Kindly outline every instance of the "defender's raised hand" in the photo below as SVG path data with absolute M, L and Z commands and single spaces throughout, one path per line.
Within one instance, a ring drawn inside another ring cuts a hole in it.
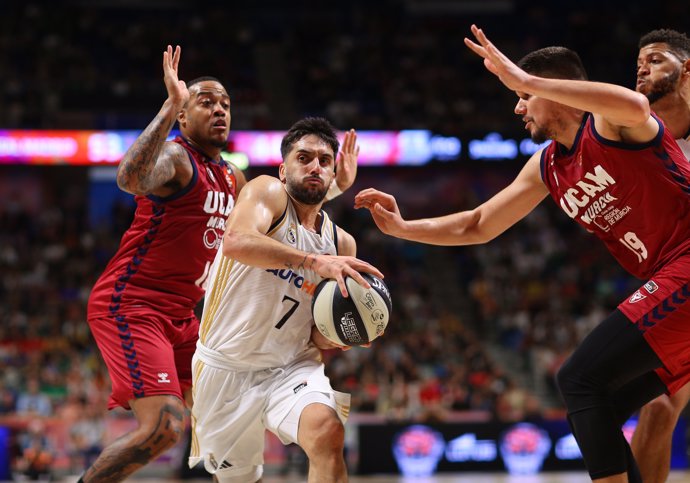
M 178 44 L 173 51 L 172 46 L 168 45 L 166 50 L 163 54 L 163 64 L 164 80 L 169 98 L 177 108 L 182 108 L 189 98 L 190 94 L 184 81 L 178 79 L 178 67 L 181 54 L 181 48 Z
M 357 135 L 355 129 L 351 129 L 345 133 L 345 136 L 339 154 L 336 166 L 337 166 L 335 181 L 340 191 L 344 192 L 351 187 L 355 180 L 357 171 L 358 156 L 361 148 L 357 145 Z
M 473 51 L 484 59 L 484 64 L 489 71 L 496 75 L 503 84 L 510 89 L 517 92 L 524 91 L 525 86 L 530 75 L 520 68 L 492 44 L 488 39 L 482 30 L 473 24 L 470 29 L 479 43 L 479 45 L 466 37 L 463 42 Z

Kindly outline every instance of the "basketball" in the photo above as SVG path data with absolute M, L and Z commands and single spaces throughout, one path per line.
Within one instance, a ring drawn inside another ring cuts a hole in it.
M 392 302 L 389 290 L 382 280 L 368 273 L 361 273 L 371 286 L 370 290 L 365 288 L 351 278 L 345 278 L 349 297 L 345 298 L 341 293 L 336 280 L 332 279 L 324 279 L 317 285 L 312 302 L 312 315 L 316 325 L 321 334 L 334 343 L 345 346 L 354 346 L 367 344 L 382 334 L 388 323 L 392 307 Z

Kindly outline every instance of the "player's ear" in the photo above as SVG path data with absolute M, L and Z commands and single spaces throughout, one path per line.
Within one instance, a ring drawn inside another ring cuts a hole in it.
M 282 162 L 279 166 L 279 178 L 282 183 L 285 183 L 286 181 L 285 166 L 285 162 Z
M 178 122 L 180 125 L 181 126 L 185 124 L 186 122 L 186 109 L 184 108 L 178 112 L 176 117 Z

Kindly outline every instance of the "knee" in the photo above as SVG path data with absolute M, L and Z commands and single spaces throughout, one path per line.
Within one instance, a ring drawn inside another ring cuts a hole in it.
M 312 426 L 310 433 L 305 439 L 306 443 L 303 448 L 309 456 L 316 454 L 335 454 L 342 455 L 344 447 L 344 426 L 334 413 L 321 419 L 317 425 Z
M 569 358 L 559 369 L 556 375 L 556 382 L 559 390 L 564 399 L 567 399 L 568 395 L 572 393 L 575 388 L 579 386 L 581 381 L 578 377 L 578 372 L 573 361 Z
M 180 400 L 174 400 L 161 405 L 159 407 L 146 410 L 144 414 L 136 413 L 140 418 L 140 426 L 138 430 L 140 439 L 140 447 L 147 450 L 152 458 L 157 457 L 180 441 L 185 430 L 184 403 Z
M 644 422 L 651 427 L 655 428 L 655 431 L 662 431 L 668 429 L 672 431 L 676 424 L 679 412 L 669 397 L 664 394 L 646 404 L 640 411 L 640 417 L 641 423 Z

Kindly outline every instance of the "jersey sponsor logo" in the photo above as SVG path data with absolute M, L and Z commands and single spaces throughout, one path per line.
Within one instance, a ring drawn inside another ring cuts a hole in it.
M 204 244 L 207 248 L 217 250 L 220 246 L 222 242 L 222 235 L 217 232 L 215 228 L 207 228 L 204 233 L 203 240 Z
M 305 381 L 301 383 L 293 388 L 293 392 L 296 394 L 301 390 L 308 385 L 307 381 Z
M 169 374 L 165 372 L 160 372 L 157 374 L 158 378 L 158 382 L 161 383 L 168 383 L 172 382 L 169 380 Z
M 204 212 L 210 214 L 206 225 L 207 227 L 203 235 L 203 243 L 209 249 L 217 250 L 222 242 L 222 235 L 225 230 L 226 222 L 226 218 L 234 206 L 234 198 L 230 195 L 224 192 L 216 191 L 208 191 L 204 206 Z
M 209 190 L 203 208 L 205 213 L 212 214 L 212 215 L 219 214 L 223 216 L 228 216 L 234 205 L 234 198 L 226 193 L 219 191 L 213 191 Z
M 267 269 L 266 272 L 270 273 L 279 278 L 285 281 L 289 284 L 293 284 L 297 288 L 309 295 L 313 296 L 317 284 L 307 280 L 302 276 L 290 269 Z
M 628 214 L 630 207 L 619 209 L 611 205 L 618 200 L 606 191 L 617 182 L 601 165 L 596 165 L 592 172 L 586 172 L 582 178 L 572 187 L 566 190 L 564 194 L 560 199 L 560 206 L 567 215 L 573 219 L 579 216 L 582 223 L 586 225 L 594 224 L 602 230 L 607 231 L 618 221 Z
M 646 296 L 642 294 L 640 290 L 638 290 L 630 297 L 629 302 L 631 304 L 638 302 L 646 298 Z
M 651 294 L 658 290 L 658 285 L 653 281 L 651 280 L 644 284 L 644 286 L 645 290 L 650 294 Z

